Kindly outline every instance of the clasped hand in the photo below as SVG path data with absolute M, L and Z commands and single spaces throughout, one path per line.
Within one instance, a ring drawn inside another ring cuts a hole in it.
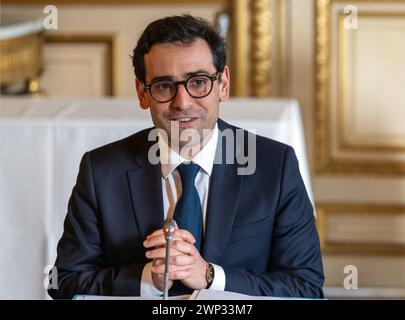
M 207 266 L 207 262 L 202 258 L 199 252 L 194 245 L 195 240 L 192 234 L 186 230 L 176 228 L 170 248 L 169 259 L 169 276 L 170 282 L 168 286 L 169 288 L 173 285 L 173 280 L 180 280 L 186 286 L 192 289 L 201 289 L 206 288 L 207 284 L 205 274 Z M 150 249 L 146 253 L 146 257 L 153 260 L 151 269 L 152 277 L 155 287 L 161 291 L 164 291 L 164 275 L 165 269 L 166 241 L 163 229 L 159 229 L 150 234 L 143 243 L 145 248 Z

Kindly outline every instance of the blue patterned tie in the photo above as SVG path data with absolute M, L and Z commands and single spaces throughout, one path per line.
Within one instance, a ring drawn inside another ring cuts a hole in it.
M 195 184 L 195 179 L 200 168 L 197 164 L 192 163 L 188 164 L 182 164 L 177 167 L 177 169 L 180 174 L 182 183 L 182 194 L 176 205 L 173 217 L 180 229 L 185 229 L 192 233 L 196 241 L 195 246 L 200 252 L 202 239 L 202 209 L 199 196 Z

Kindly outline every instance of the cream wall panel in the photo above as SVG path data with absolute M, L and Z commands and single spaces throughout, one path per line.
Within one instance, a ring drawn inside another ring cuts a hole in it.
M 72 96 L 81 97 L 90 96 L 94 97 L 107 95 L 109 80 L 104 66 L 108 64 L 107 49 L 104 45 L 98 44 L 91 45 L 59 44 L 47 44 L 44 48 L 45 71 L 41 79 L 41 86 L 47 96 Z
M 326 218 L 326 230 L 328 230 L 326 237 L 326 241 L 331 242 L 335 242 L 349 244 L 357 244 L 361 243 L 374 244 L 405 244 L 405 214 L 401 215 L 397 214 L 383 213 L 385 214 L 362 213 L 361 215 L 344 211 L 346 212 L 328 214 Z
M 344 34 L 342 46 L 345 50 L 343 59 L 347 59 L 346 69 L 343 75 L 346 90 L 353 88 L 346 97 L 343 119 L 344 138 L 349 144 L 372 146 L 405 146 L 405 127 L 402 122 L 405 117 L 405 71 L 405 41 L 397 41 L 405 38 L 405 12 L 403 17 L 382 16 L 378 17 L 370 16 L 359 17 L 359 30 L 345 30 L 341 24 L 340 31 Z M 376 93 L 371 96 L 370 92 Z
M 354 149 L 349 147 L 369 148 L 365 159 L 370 160 L 388 160 L 405 161 L 405 153 L 398 151 L 405 146 L 405 133 L 401 120 L 405 115 L 405 94 L 401 87 L 405 86 L 405 77 L 400 70 L 405 67 L 402 45 L 396 44 L 403 35 L 405 11 L 405 5 L 357 5 L 359 15 L 358 28 L 346 30 L 343 26 L 344 16 L 342 14 L 345 4 L 335 2 L 331 7 L 331 153 L 335 159 L 358 160 L 365 160 L 364 150 Z M 368 16 L 373 12 L 377 15 L 385 15 L 404 12 L 404 16 L 395 18 L 376 18 Z
M 330 202 L 369 203 L 394 204 L 405 204 L 405 179 L 401 178 L 385 177 L 378 178 L 374 177 L 327 176 L 315 176 L 313 179 L 314 193 L 317 201 L 326 203 Z
M 343 282 L 347 274 L 344 274 L 344 267 L 348 265 L 355 265 L 358 270 L 358 284 L 359 288 L 372 287 L 392 287 L 396 288 L 401 287 L 405 287 L 405 261 L 405 257 L 396 257 L 386 256 L 382 257 L 374 256 L 334 255 L 336 256 L 324 255 L 323 258 L 326 280 L 325 285 L 331 287 L 338 287 L 343 288 Z

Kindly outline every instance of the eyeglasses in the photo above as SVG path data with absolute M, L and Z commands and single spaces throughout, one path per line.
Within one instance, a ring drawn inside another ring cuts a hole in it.
M 156 101 L 160 103 L 168 102 L 172 100 L 176 97 L 179 85 L 183 85 L 190 96 L 194 98 L 202 98 L 207 96 L 211 93 L 213 86 L 213 82 L 218 79 L 220 72 L 218 71 L 212 76 L 203 74 L 199 75 L 193 75 L 186 79 L 186 80 L 174 82 L 169 80 L 158 80 L 153 82 L 149 85 L 144 85 L 145 90 L 148 90 L 152 98 Z

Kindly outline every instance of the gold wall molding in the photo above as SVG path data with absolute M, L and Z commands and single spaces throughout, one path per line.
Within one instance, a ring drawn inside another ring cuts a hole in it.
M 235 0 L 231 2 L 230 14 L 231 16 L 231 24 L 230 28 L 232 45 L 231 65 L 231 91 L 233 96 L 240 97 L 249 96 L 249 88 L 247 85 L 248 81 L 247 81 L 249 72 L 248 67 L 248 55 L 249 37 L 248 33 L 249 29 L 248 22 L 249 18 L 248 7 L 248 0 Z
M 113 34 L 45 34 L 45 42 L 51 44 L 103 44 L 107 46 L 107 58 L 108 62 L 106 66 L 107 87 L 106 89 L 107 95 L 115 96 L 119 95 L 119 69 L 118 54 L 117 37 Z
M 272 40 L 272 18 L 270 5 L 272 4 L 267 0 L 251 0 L 251 49 L 250 53 L 251 57 L 251 95 L 255 97 L 266 97 L 271 96 L 272 91 L 271 82 L 271 74 L 272 62 L 271 58 Z
M 238 96 L 267 97 L 274 96 L 284 96 L 286 88 L 286 75 L 287 15 L 288 9 L 286 0 L 235 0 L 231 2 L 233 42 L 233 66 L 232 71 L 235 76 L 232 77 L 233 95 Z
M 366 243 L 355 243 L 351 244 L 338 242 L 333 242 L 328 239 L 327 219 L 330 214 L 349 213 L 356 215 L 377 215 L 382 216 L 388 214 L 401 215 L 405 215 L 405 205 L 386 205 L 364 204 L 332 203 L 319 203 L 316 205 L 317 215 L 317 226 L 320 239 L 322 253 L 327 254 L 367 255 L 405 255 L 405 245 L 400 244 Z
M 277 95 L 282 97 L 286 96 L 286 73 L 287 67 L 286 63 L 287 59 L 286 55 L 287 53 L 287 47 L 286 49 L 287 43 L 287 11 L 290 9 L 287 5 L 287 0 L 280 0 L 276 2 L 278 5 L 278 15 L 279 21 L 278 28 L 279 28 L 278 32 L 279 36 L 278 41 L 279 41 L 278 46 L 278 64 L 280 67 L 278 78 L 279 90 Z M 274 95 L 274 90 L 272 91 L 273 95 Z
M 41 32 L 37 34 L 32 34 L 10 39 L 0 40 L 0 82 L 2 85 L 9 84 L 16 81 L 22 81 L 37 80 L 42 70 L 42 50 L 43 36 Z
M 354 1 L 338 0 L 316 0 L 315 7 L 316 15 L 315 28 L 316 26 L 315 49 L 315 122 L 316 126 L 315 131 L 315 149 L 316 153 L 315 162 L 315 169 L 318 174 L 331 174 L 382 175 L 405 175 L 405 162 L 400 160 L 382 160 L 370 159 L 370 151 L 380 152 L 394 149 L 391 148 L 380 148 L 366 147 L 354 148 L 344 143 L 342 150 L 342 135 L 340 128 L 337 133 L 339 150 L 357 152 L 356 155 L 361 155 L 361 157 L 356 159 L 338 158 L 332 155 L 331 102 L 332 93 L 330 89 L 339 90 L 336 88 L 331 88 L 331 36 L 332 31 L 331 26 L 332 5 L 337 4 L 357 5 L 368 4 L 382 4 L 395 3 L 405 4 L 405 0 L 358 0 Z M 387 14 L 386 11 L 382 12 L 377 11 L 373 13 L 368 12 L 368 14 Z M 341 119 L 341 114 L 338 120 L 338 127 L 343 125 Z M 395 149 L 397 152 L 405 150 L 401 147 Z M 338 61 L 340 65 L 343 61 Z M 340 105 L 339 110 L 342 110 Z

